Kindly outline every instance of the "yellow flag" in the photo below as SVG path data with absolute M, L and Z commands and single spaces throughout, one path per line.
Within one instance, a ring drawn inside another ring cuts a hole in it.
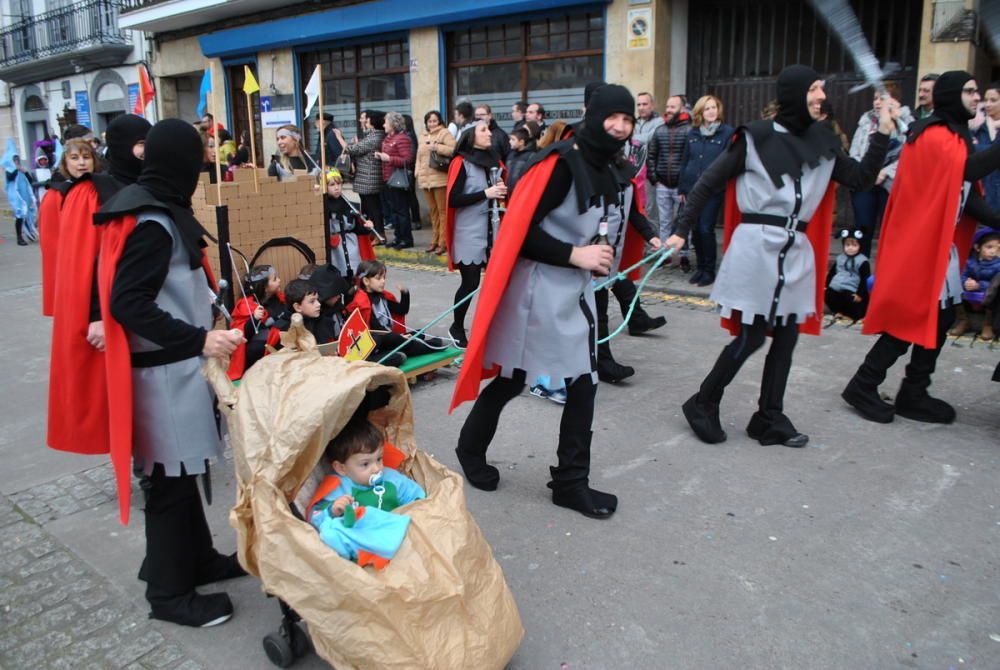
M 250 95 L 256 92 L 259 92 L 260 88 L 248 65 L 245 65 L 245 80 L 243 86 L 243 90 L 245 94 Z

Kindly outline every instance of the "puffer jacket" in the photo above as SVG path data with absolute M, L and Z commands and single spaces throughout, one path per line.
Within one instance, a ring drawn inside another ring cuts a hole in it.
M 439 156 L 448 157 L 453 155 L 455 144 L 455 140 L 445 126 L 440 126 L 438 130 L 433 133 L 425 131 L 420 135 L 416 158 L 415 172 L 416 182 L 419 188 L 428 189 L 443 187 L 447 187 L 448 172 L 431 168 L 429 163 L 431 150 L 431 142 L 438 142 L 437 151 Z
M 693 127 L 689 130 L 684 147 L 681 164 L 681 174 L 678 184 L 678 190 L 680 194 L 687 195 L 694 187 L 702 173 L 726 150 L 735 132 L 734 128 L 722 122 L 713 134 L 707 136 L 702 133 L 701 128 Z
M 407 133 L 399 132 L 386 136 L 383 141 L 381 151 L 389 156 L 389 160 L 382 163 L 382 179 L 387 182 L 397 168 L 408 168 L 413 162 L 414 156 L 412 143 Z
M 353 184 L 354 191 L 360 195 L 367 195 L 380 193 L 384 185 L 381 161 L 374 157 L 374 153 L 381 150 L 382 144 L 385 137 L 384 131 L 379 129 L 373 129 L 366 132 L 362 139 L 354 144 L 347 144 L 344 150 L 355 160 L 355 176 Z
M 666 187 L 674 188 L 678 186 L 681 170 L 681 163 L 688 132 L 691 127 L 691 116 L 686 112 L 681 112 L 678 116 L 656 129 L 647 145 L 648 153 L 647 157 L 648 177 L 652 183 L 663 183 Z

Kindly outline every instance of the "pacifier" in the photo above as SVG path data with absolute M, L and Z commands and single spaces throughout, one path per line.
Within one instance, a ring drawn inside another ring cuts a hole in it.
M 383 479 L 383 471 L 372 474 L 369 479 L 369 486 L 374 487 L 382 483 Z

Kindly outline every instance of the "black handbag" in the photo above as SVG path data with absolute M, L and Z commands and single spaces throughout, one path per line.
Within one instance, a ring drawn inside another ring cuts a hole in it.
M 409 173 L 404 167 L 396 167 L 393 171 L 387 183 L 388 187 L 393 189 L 406 190 L 410 188 L 411 182 Z
M 341 174 L 345 180 L 353 177 L 354 168 L 350 154 L 344 151 L 338 157 L 334 164 L 334 166 Z
M 451 160 L 451 157 L 443 156 L 432 150 L 429 155 L 429 166 L 433 169 L 439 171 L 447 172 L 449 168 Z

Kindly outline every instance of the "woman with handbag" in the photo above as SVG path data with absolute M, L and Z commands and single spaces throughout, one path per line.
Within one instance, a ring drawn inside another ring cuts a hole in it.
M 422 189 L 429 208 L 433 232 L 431 245 L 424 251 L 441 255 L 447 253 L 447 246 L 444 225 L 447 205 L 446 196 L 450 158 L 454 154 L 455 140 L 448 131 L 439 111 L 433 110 L 424 115 L 425 130 L 420 136 L 417 151 L 415 174 L 417 186 Z
M 385 236 L 381 193 L 385 184 L 382 174 L 382 165 L 375 155 L 381 148 L 385 135 L 382 129 L 385 114 L 376 110 L 362 110 L 359 120 L 363 136 L 348 144 L 339 128 L 333 128 L 333 135 L 343 148 L 341 157 L 345 163 L 349 160 L 354 160 L 353 191 L 359 195 L 361 200 L 361 209 L 373 222 L 380 236 Z M 373 244 L 378 244 L 377 238 Z
M 395 240 L 387 246 L 399 249 L 412 248 L 414 244 L 412 236 L 408 196 L 407 192 L 413 182 L 407 166 L 413 161 L 413 146 L 405 131 L 405 122 L 401 113 L 390 112 L 385 115 L 384 128 L 386 135 L 380 151 L 373 155 L 382 162 L 382 176 L 386 183 L 385 202 L 388 207 L 386 216 L 394 225 Z

